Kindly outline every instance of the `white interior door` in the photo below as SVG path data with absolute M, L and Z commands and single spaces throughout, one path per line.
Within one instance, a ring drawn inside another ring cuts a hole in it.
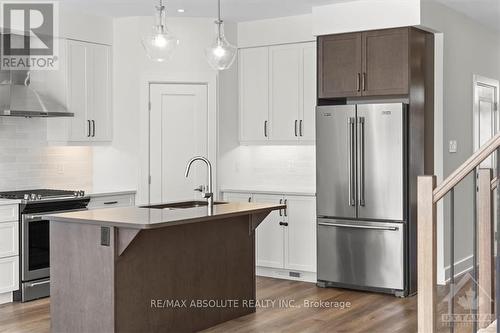
M 150 119 L 150 173 L 151 177 L 150 192 L 150 203 L 200 199 L 199 192 L 194 192 L 194 188 L 207 183 L 206 174 L 206 166 L 202 164 L 193 164 L 189 178 L 184 177 L 185 166 L 191 157 L 199 155 L 207 157 L 208 149 L 208 111 L 207 86 L 203 84 L 150 84 L 150 100 L 151 104 Z
M 477 150 L 497 133 L 498 133 L 499 122 L 498 113 L 498 107 L 499 81 L 478 76 L 474 76 L 474 150 Z M 490 157 L 481 163 L 480 167 L 485 168 L 495 168 L 494 158 Z

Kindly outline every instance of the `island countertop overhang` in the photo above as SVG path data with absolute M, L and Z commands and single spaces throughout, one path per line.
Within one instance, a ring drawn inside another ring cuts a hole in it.
M 141 230 L 161 228 L 166 227 L 228 218 L 245 215 L 263 214 L 267 214 L 275 210 L 286 209 L 286 205 L 278 204 L 254 203 L 243 203 L 234 202 L 215 205 L 213 210 L 213 214 L 209 215 L 207 207 L 203 206 L 190 208 L 174 209 L 165 209 L 147 208 L 135 206 L 86 210 L 56 214 L 44 216 L 49 220 L 55 222 L 76 223 L 80 223 Z

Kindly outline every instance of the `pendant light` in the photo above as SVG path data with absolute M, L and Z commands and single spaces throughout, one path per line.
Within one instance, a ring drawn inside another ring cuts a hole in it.
M 216 27 L 216 37 L 212 45 L 206 48 L 205 52 L 208 63 L 216 70 L 224 70 L 229 68 L 233 63 L 235 59 L 236 55 L 237 48 L 229 43 L 225 37 L 224 33 L 224 29 L 223 22 L 221 19 L 221 11 L 220 0 L 218 0 L 218 20 L 215 21 Z
M 163 4 L 163 0 L 160 0 L 159 5 L 155 7 L 157 11 L 156 19 L 156 23 L 153 27 L 152 33 L 144 36 L 142 39 L 143 46 L 149 58 L 155 61 L 162 62 L 170 59 L 174 51 L 177 47 L 179 43 L 179 40 L 169 32 L 166 26 L 166 8 Z

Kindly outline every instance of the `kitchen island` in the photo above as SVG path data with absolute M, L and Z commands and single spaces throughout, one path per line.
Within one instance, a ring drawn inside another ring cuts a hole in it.
M 255 229 L 271 211 L 286 208 L 282 205 L 247 203 L 226 203 L 215 205 L 210 215 L 206 206 L 187 208 L 181 205 L 168 208 L 127 207 L 91 210 L 50 215 L 51 310 L 52 332 L 194 332 L 250 313 L 255 312 Z

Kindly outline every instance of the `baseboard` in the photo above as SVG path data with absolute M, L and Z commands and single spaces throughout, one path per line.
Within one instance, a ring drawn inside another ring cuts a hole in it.
M 0 304 L 10 303 L 13 302 L 13 297 L 12 292 L 9 292 L 5 293 L 1 293 L 0 296 Z
M 455 277 L 456 277 L 460 276 L 469 271 L 472 270 L 473 266 L 473 256 L 471 255 L 469 256 L 464 258 L 460 260 L 455 262 L 455 267 L 454 272 Z M 448 283 L 450 279 L 451 275 L 451 265 L 449 265 L 444 268 L 445 272 L 445 280 L 443 281 L 438 281 L 439 286 L 440 285 L 444 285 Z
M 259 276 L 275 278 L 282 279 L 297 281 L 317 283 L 317 276 L 315 272 L 310 272 L 282 269 L 265 267 L 257 266 L 256 269 L 256 275 Z

